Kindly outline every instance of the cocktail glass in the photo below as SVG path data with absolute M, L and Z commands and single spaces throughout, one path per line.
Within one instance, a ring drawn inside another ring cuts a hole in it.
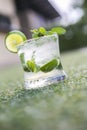
M 25 89 L 37 88 L 47 86 L 54 84 L 56 84 L 60 81 L 64 80 L 66 78 L 66 74 L 63 69 L 61 62 L 59 48 L 59 43 L 58 36 L 55 32 L 55 34 L 50 35 L 32 39 L 26 41 L 18 47 L 18 54 L 20 58 L 21 63 L 24 71 L 24 85 Z

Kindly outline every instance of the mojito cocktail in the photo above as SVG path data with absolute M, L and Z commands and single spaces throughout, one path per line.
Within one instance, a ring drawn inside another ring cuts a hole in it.
M 54 84 L 56 84 L 60 81 L 64 80 L 66 77 L 66 75 L 62 67 L 61 60 L 60 61 L 59 43 L 58 35 L 61 35 L 65 33 L 67 31 L 61 27 L 52 28 L 52 29 L 47 31 L 45 28 L 41 27 L 38 29 L 31 30 L 32 34 L 32 39 L 27 40 L 27 39 L 26 35 L 22 32 L 17 30 L 12 31 L 6 34 L 5 40 L 5 44 L 8 50 L 13 53 L 17 53 L 19 55 L 20 59 L 24 72 L 24 85 L 25 89 L 37 88 L 47 86 Z
M 65 79 L 66 75 L 62 67 L 61 60 L 60 60 L 59 43 L 58 36 L 55 32 L 54 34 L 46 36 L 36 38 L 28 40 L 27 40 L 22 44 L 18 46 L 18 54 L 20 58 L 21 62 L 24 72 L 24 85 L 26 89 L 36 88 L 41 87 L 47 86 L 49 85 L 58 83 L 60 81 Z

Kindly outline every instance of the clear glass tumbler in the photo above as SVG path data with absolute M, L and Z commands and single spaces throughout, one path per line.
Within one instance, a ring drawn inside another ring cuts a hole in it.
M 25 89 L 37 88 L 47 86 L 52 84 L 56 84 L 60 81 L 64 80 L 66 77 L 66 75 L 63 69 L 61 62 L 59 48 L 59 43 L 58 36 L 55 32 L 55 34 L 50 35 L 37 38 L 31 39 L 26 41 L 18 47 L 18 54 L 20 58 L 23 67 L 24 73 L 24 85 Z

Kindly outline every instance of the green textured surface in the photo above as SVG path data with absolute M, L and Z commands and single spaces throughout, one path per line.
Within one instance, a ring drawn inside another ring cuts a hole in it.
M 73 52 L 65 53 L 61 55 L 62 62 L 64 69 L 68 75 L 68 79 L 63 82 L 60 82 L 58 85 L 54 86 L 46 87 L 41 89 L 35 90 L 30 90 L 28 91 L 23 89 L 23 72 L 21 66 L 15 66 L 10 68 L 6 68 L 2 70 L 0 70 L 0 130 L 86 130 L 87 128 L 87 52 L 81 51 L 75 51 Z

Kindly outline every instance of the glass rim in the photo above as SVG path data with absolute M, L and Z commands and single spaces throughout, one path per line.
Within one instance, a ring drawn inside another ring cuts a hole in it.
M 58 38 L 58 34 L 56 32 L 50 35 L 47 35 L 35 38 L 28 39 L 23 42 L 19 45 L 17 46 L 17 50 L 18 49 L 24 45 L 28 44 L 27 43 L 27 42 L 31 42 L 37 40 L 42 39 L 46 37 L 50 37 L 56 35 Z

